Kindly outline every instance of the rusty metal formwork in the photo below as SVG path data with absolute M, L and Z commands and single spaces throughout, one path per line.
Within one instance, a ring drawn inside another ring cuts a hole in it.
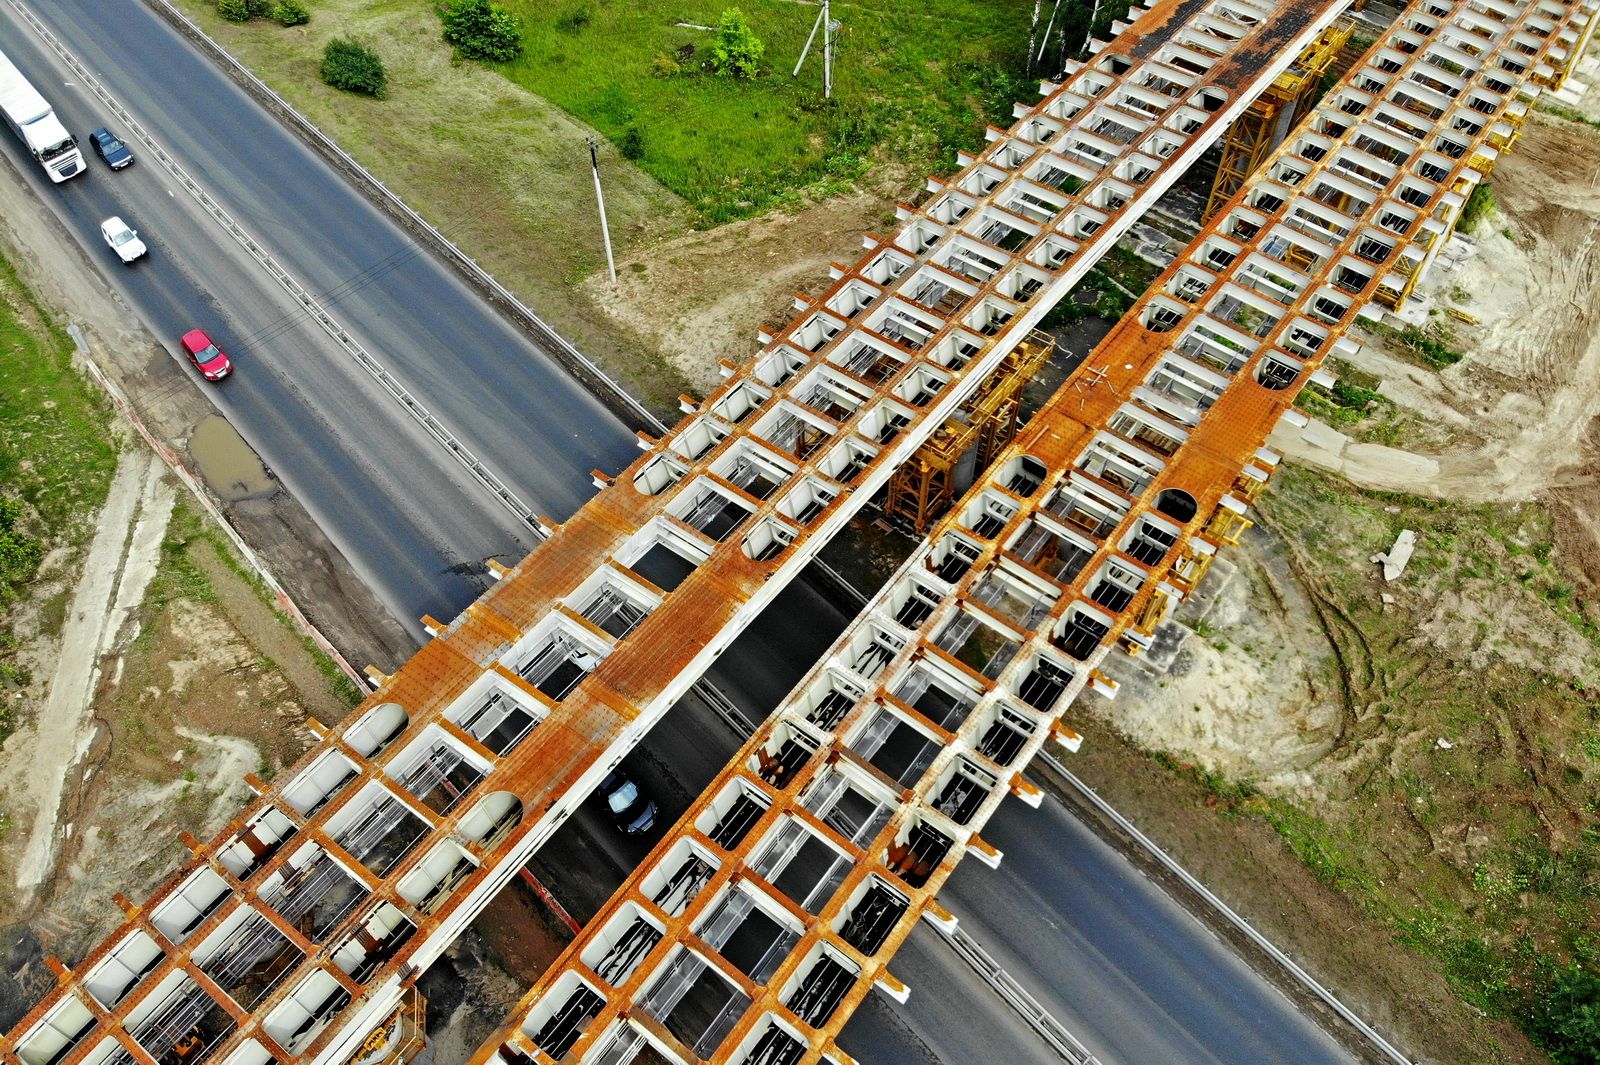
M 605 774 L 789 580 L 1026 339 L 1036 322 L 1336 15 L 1343 0 L 1161 0 L 1005 130 L 990 129 L 986 146 L 886 237 L 868 236 L 865 253 L 743 366 L 724 365 L 726 381 L 662 441 L 641 437 L 642 456 L 616 478 L 597 473 L 600 492 L 521 563 L 450 623 L 423 619 L 434 638 L 337 727 L 316 726 L 319 742 L 271 783 L 247 777 L 256 799 L 209 842 L 184 837 L 191 854 L 178 873 L 142 904 L 120 897 L 126 921 L 73 969 L 7 1036 L 4 1060 L 32 1065 L 284 1065 L 347 1062 L 406 999 L 413 975 L 433 962 Z
M 1316 101 L 1324 79 L 1353 34 L 1356 24 L 1353 19 L 1343 18 L 1327 28 L 1319 36 L 1230 127 L 1222 141 L 1220 158 L 1202 219 L 1209 220 L 1233 197 L 1271 152 L 1289 133 Z
M 925 533 L 934 520 L 946 512 L 956 499 L 958 467 L 970 455 L 970 469 L 981 473 L 1016 435 L 1023 390 L 1050 358 L 1055 346 L 1052 337 L 1043 335 L 1020 342 L 1000 367 L 981 384 L 959 413 L 939 428 L 907 462 L 897 469 L 890 479 L 883 508 L 885 516 L 907 523 L 919 534 Z
M 1137 654 L 1173 603 L 1191 595 L 1215 555 L 1250 527 L 1249 510 L 1279 461 L 1264 445 L 1275 426 L 1307 424 L 1291 405 L 1307 382 L 1332 383 L 1320 364 L 1353 344 L 1344 334 L 1360 310 L 1392 285 L 1399 260 L 1421 264 L 1453 227 L 1467 192 L 1506 142 L 1562 49 L 1589 32 L 1600 9 L 1596 0 L 1415 0 L 1369 54 L 1191 244 L 836 642 L 475 1056 L 472 1065 L 628 1064 L 646 1046 L 662 1061 L 773 1065 L 850 1062 L 833 1039 L 874 985 L 899 998 L 909 991 L 886 968 L 916 919 L 952 924 L 933 897 L 965 854 L 993 864 L 1003 857 L 977 834 L 1008 793 L 1037 804 L 1041 794 L 1020 773 L 1047 738 L 1078 746 L 1062 717 L 1085 686 L 1116 694 L 1098 666 L 1114 648 Z M 1462 67 L 1440 112 L 1413 133 L 1404 131 L 1445 60 Z M 1322 191 L 1374 166 L 1388 168 L 1350 214 L 1330 206 Z M 1405 148 L 1389 161 L 1367 151 L 1374 143 Z

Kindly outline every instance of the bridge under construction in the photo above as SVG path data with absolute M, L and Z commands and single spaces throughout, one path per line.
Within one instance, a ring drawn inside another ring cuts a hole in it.
M 1217 208 L 1198 236 L 1017 437 L 1013 386 L 1050 348 L 1035 326 L 1153 203 L 1284 76 L 1327 56 L 1341 0 L 1164 0 L 1136 16 L 946 179 L 832 280 L 702 402 L 684 397 L 685 419 L 617 476 L 597 471 L 598 495 L 453 621 L 424 620 L 434 638 L 276 781 L 249 780 L 258 798 L 210 842 L 186 837 L 190 859 L 150 900 L 119 899 L 127 919 L 8 1034 L 5 1057 L 31 1065 L 339 1064 L 405 1060 L 422 1045 L 416 980 L 746 625 L 881 490 L 933 532 L 527 997 L 477 1062 L 629 1062 L 645 1051 L 676 1062 L 846 1063 L 833 1038 L 873 986 L 904 996 L 888 965 L 916 920 L 950 923 L 935 895 L 962 856 L 1002 860 L 978 833 L 1006 794 L 1039 801 L 1022 769 L 1045 741 L 1079 744 L 1066 718 L 1081 689 L 1116 690 L 1097 667 L 1109 652 L 1141 654 L 1175 603 L 1192 594 L 1217 551 L 1236 543 L 1277 462 L 1264 440 L 1279 423 L 1305 424 L 1291 404 L 1302 387 L 1333 382 L 1321 363 L 1356 344 L 1344 334 L 1365 305 L 1401 306 L 1449 236 L 1472 187 L 1514 144 L 1536 94 L 1562 84 L 1593 33 L 1600 0 L 1416 0 Z M 961 497 L 942 462 L 980 445 L 993 463 Z

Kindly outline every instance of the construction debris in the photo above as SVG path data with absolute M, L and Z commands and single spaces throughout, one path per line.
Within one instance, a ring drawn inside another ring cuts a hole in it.
M 1374 563 L 1381 563 L 1383 579 L 1387 582 L 1392 582 L 1402 575 L 1414 551 L 1416 538 L 1414 530 L 1406 529 L 1399 533 L 1394 544 L 1388 552 L 1382 552 L 1372 555 L 1370 561 Z

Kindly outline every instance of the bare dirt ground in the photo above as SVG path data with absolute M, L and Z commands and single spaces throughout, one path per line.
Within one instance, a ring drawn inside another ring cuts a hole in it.
M 1293 461 L 1261 500 L 1259 529 L 1181 617 L 1190 631 L 1165 673 L 1122 658 L 1112 668 L 1125 687 L 1115 701 L 1085 700 L 1087 743 L 1073 768 L 1421 1061 L 1498 1063 L 1548 1060 L 1510 1021 L 1524 1012 L 1553 968 L 1589 956 L 1600 912 L 1592 887 L 1600 809 L 1600 720 L 1592 697 L 1600 682 L 1600 484 L 1600 130 L 1540 114 L 1492 176 L 1500 209 L 1467 240 L 1476 251 L 1431 276 L 1425 294 L 1436 308 L 1461 307 L 1478 324 L 1450 321 L 1443 333 L 1464 358 L 1441 372 L 1375 336 L 1355 362 L 1392 406 L 1342 434 L 1324 425 L 1271 441 Z M 1400 579 L 1385 584 L 1371 560 L 1405 527 L 1418 532 L 1418 552 Z
M 34 674 L 49 694 L 21 689 L 23 703 L 40 707 L 0 750 L 0 815 L 18 828 L 0 838 L 0 864 L 20 872 L 0 886 L 0 947 L 14 976 L 0 984 L 0 1013 L 8 1025 L 48 981 L 38 962 L 42 952 L 74 959 L 123 920 L 109 896 L 114 889 L 141 899 L 171 872 L 181 855 L 180 831 L 206 838 L 228 821 L 248 793 L 242 777 L 250 771 L 269 778 L 310 744 L 306 716 L 337 721 L 347 710 L 300 635 L 262 597 L 213 531 L 175 500 L 172 485 L 152 456 L 126 451 L 81 573 L 45 573 L 43 590 L 65 583 L 73 613 L 57 640 L 42 632 L 29 643 L 31 653 L 60 667 Z M 97 601 L 104 624 L 75 635 L 74 622 L 90 620 Z M 98 874 L 109 867 L 117 871 L 114 884 Z
M 63 772 L 23 772 L 7 776 L 8 819 L 24 829 L 15 863 L 15 886 L 24 905 L 51 872 L 59 836 L 65 834 L 56 821 L 68 780 L 94 740 L 92 696 L 101 676 L 100 661 L 138 625 L 130 617 L 141 602 L 155 572 L 175 497 L 153 455 L 133 450 L 121 460 L 68 603 L 58 645 L 30 648 L 41 669 L 30 673 L 48 677 L 47 692 L 31 729 L 19 732 L 7 743 L 5 753 L 13 766 L 60 767 Z
M 618 284 L 612 287 L 603 272 L 590 277 L 583 286 L 592 301 L 617 323 L 650 340 L 690 384 L 703 394 L 719 384 L 718 361 L 746 361 L 758 346 L 754 325 L 784 321 L 792 312 L 795 293 L 816 293 L 829 282 L 828 269 L 831 262 L 853 263 L 860 254 L 862 234 L 881 227 L 886 213 L 892 215 L 893 194 L 905 175 L 882 174 L 876 187 L 835 196 L 790 212 L 781 211 L 707 231 L 693 231 L 636 251 L 618 262 Z
M 1291 458 L 1335 472 L 1362 486 L 1467 501 L 1547 500 L 1559 512 L 1558 540 L 1590 589 L 1600 586 L 1600 491 L 1594 478 L 1600 405 L 1600 223 L 1600 130 L 1540 114 L 1529 126 L 1515 152 L 1499 161 L 1492 182 L 1502 213 L 1469 238 L 1475 253 L 1454 271 L 1442 260 L 1427 289 L 1439 307 L 1459 307 L 1478 319 L 1478 325 L 1450 323 L 1455 345 L 1467 356 L 1441 373 L 1411 362 L 1381 342 L 1369 342 L 1356 364 L 1382 378 L 1381 392 L 1426 421 L 1449 428 L 1454 440 L 1445 448 L 1361 442 L 1323 428 L 1303 435 L 1275 434 L 1272 444 Z

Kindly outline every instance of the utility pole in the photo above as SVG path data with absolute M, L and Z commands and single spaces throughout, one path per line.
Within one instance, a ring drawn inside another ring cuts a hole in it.
M 1037 36 L 1038 26 L 1041 10 L 1042 0 L 1035 0 L 1034 4 L 1030 29 L 1030 38 L 1028 48 L 1028 58 L 1026 72 L 1031 76 L 1034 62 L 1033 55 Z M 1047 29 L 1046 39 L 1049 35 Z
M 825 99 L 831 98 L 831 34 L 838 29 L 840 24 L 832 22 L 829 16 L 830 11 L 829 0 L 821 0 L 821 9 L 801 53 L 791 77 L 797 77 L 819 30 L 823 32 L 824 92 Z
M 594 137 L 588 138 L 594 183 L 606 253 L 610 281 L 615 285 L 617 277 L 608 225 L 598 162 L 598 142 Z
M 1056 17 L 1059 11 L 1061 0 L 1056 0 L 1050 19 L 1046 27 L 1043 39 L 1039 46 L 1037 55 L 1032 54 L 1033 42 L 1030 38 L 1029 72 L 1031 73 L 1035 64 L 1041 62 L 1048 46 L 1050 34 L 1055 24 Z M 1037 21 L 1038 8 L 1036 4 L 1035 13 L 1035 21 Z
M 824 59 L 824 93 L 825 99 L 831 98 L 831 39 L 833 28 L 829 14 L 829 0 L 822 0 L 823 39 Z

